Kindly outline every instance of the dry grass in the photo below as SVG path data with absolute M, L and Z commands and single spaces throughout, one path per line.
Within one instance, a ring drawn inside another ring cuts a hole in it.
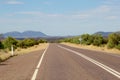
M 0 50 L 0 62 L 6 60 L 7 59 L 11 56 L 8 52 L 8 50 Z
M 11 55 L 7 53 L 3 53 L 5 54 L 0 54 L 0 62 L 5 60 L 11 57 Z
M 120 50 L 114 49 L 109 49 L 106 47 L 99 47 L 91 45 L 88 46 L 84 45 L 77 44 L 69 43 L 60 43 L 66 45 L 73 47 L 87 49 L 97 51 L 105 52 L 110 53 L 116 54 L 120 54 Z
M 28 53 L 39 50 L 42 50 L 46 48 L 48 44 L 47 43 L 43 43 L 43 44 L 36 45 L 32 47 L 25 49 L 23 49 L 19 48 L 15 50 L 17 51 L 14 51 L 14 55 L 20 55 Z M 0 52 L 0 62 L 4 61 L 9 58 L 12 57 L 11 54 L 11 52 L 1 51 Z
M 48 44 L 47 43 L 43 43 L 43 44 L 36 45 L 32 47 L 25 49 L 23 49 L 19 48 L 15 50 L 17 51 L 13 52 L 17 55 L 25 54 L 28 53 L 39 50 L 42 50 L 46 48 Z

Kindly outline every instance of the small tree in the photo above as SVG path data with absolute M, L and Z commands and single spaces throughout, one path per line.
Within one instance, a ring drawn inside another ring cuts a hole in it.
M 45 43 L 48 42 L 44 39 L 40 39 L 39 38 L 38 43 Z
M 4 47 L 3 43 L 0 41 L 0 49 L 3 49 Z
M 120 40 L 120 36 L 118 34 L 114 33 L 113 33 L 109 35 L 108 40 L 107 47 L 109 48 L 113 48 L 118 45 Z
M 23 40 L 19 40 L 17 44 L 18 47 L 22 48 L 26 48 L 24 43 Z
M 3 41 L 3 43 L 4 47 L 9 49 L 10 51 L 12 44 L 15 50 L 17 46 L 17 40 L 15 38 L 9 37 L 7 38 Z
M 87 45 L 88 45 L 92 44 L 93 40 L 93 36 L 88 34 L 84 34 L 82 35 L 81 36 L 81 43 Z
M 80 44 L 80 42 L 79 37 L 72 37 L 74 38 L 70 38 L 70 41 L 71 43 Z
M 98 46 L 102 45 L 104 41 L 103 37 L 101 35 L 97 34 L 98 35 L 94 35 L 93 45 Z

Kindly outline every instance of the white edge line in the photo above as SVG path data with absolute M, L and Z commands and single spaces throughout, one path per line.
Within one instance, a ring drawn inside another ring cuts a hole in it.
M 78 55 L 91 62 L 95 64 L 105 70 L 118 78 L 120 78 L 120 73 L 117 71 L 99 62 L 91 58 L 86 56 L 81 53 L 74 51 L 68 48 L 63 47 L 59 45 L 57 46 L 66 50 L 74 53 Z
M 46 52 L 49 47 L 49 43 L 47 47 L 48 48 L 46 48 L 41 57 L 37 66 L 31 79 L 31 80 L 35 80 L 39 69 L 43 60 L 44 56 Z

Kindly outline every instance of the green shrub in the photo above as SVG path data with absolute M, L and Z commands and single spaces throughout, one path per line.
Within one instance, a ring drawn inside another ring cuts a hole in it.
M 3 41 L 4 48 L 8 48 L 10 51 L 11 49 L 12 44 L 15 50 L 17 47 L 17 40 L 15 38 L 9 37 L 7 38 Z
M 109 35 L 108 40 L 107 47 L 109 48 L 113 48 L 118 45 L 120 40 L 120 36 L 118 34 L 114 33 L 113 33 Z
M 120 44 L 117 44 L 119 45 L 115 46 L 115 48 L 120 50 Z
M 26 48 L 25 44 L 24 44 L 23 40 L 19 40 L 17 44 L 18 47 L 22 48 Z
M 24 38 L 23 43 L 25 47 L 29 47 L 34 46 L 35 42 L 35 40 L 33 39 L 25 39 Z
M 41 43 L 46 43 L 48 42 L 44 39 L 40 39 L 36 42 Z
M 4 49 L 4 46 L 2 42 L 0 40 L 0 49 Z
M 71 38 L 70 42 L 72 43 L 79 44 L 80 42 L 78 38 Z
M 102 36 L 98 34 L 96 35 L 94 35 L 93 45 L 97 46 L 101 46 L 102 45 L 104 40 Z
M 81 43 L 87 45 L 89 45 L 93 43 L 93 36 L 92 36 L 88 34 L 84 34 L 82 35 L 81 36 Z

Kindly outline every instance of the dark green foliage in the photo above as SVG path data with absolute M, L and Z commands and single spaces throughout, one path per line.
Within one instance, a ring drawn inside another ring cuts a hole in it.
M 120 34 L 118 33 L 112 33 L 112 35 L 111 33 L 107 39 L 107 37 L 103 37 L 103 36 L 99 34 L 93 35 L 88 34 L 84 34 L 79 37 L 67 38 L 61 40 L 58 42 L 67 42 L 79 44 L 90 45 L 99 46 L 103 46 L 107 45 L 108 48 L 115 48 L 120 50 Z
M 38 42 L 34 39 L 31 39 L 27 38 L 29 39 L 25 39 L 19 43 L 19 47 L 21 45 L 22 48 L 25 48 L 33 46 L 37 44 L 36 42 Z
M 46 43 L 48 42 L 44 39 L 40 39 L 39 38 L 38 43 Z
M 97 46 L 101 46 L 104 42 L 104 40 L 102 36 L 98 34 L 97 35 L 93 35 L 94 39 L 93 41 L 93 45 Z
M 3 43 L 0 41 L 0 49 L 3 49 L 4 47 Z
M 21 48 L 25 48 L 30 47 L 36 45 L 38 45 L 40 43 L 46 43 L 47 41 L 43 39 L 36 40 L 32 38 L 28 38 L 23 40 L 18 41 L 18 42 L 17 46 Z
M 85 34 L 81 35 L 81 44 L 89 45 L 93 43 L 93 36 L 92 36 L 88 34 Z
M 35 40 L 33 39 L 26 39 L 22 41 L 24 42 L 24 44 L 29 47 L 29 46 L 33 46 L 35 44 Z
M 109 37 L 109 42 L 111 42 L 115 44 L 118 44 L 120 39 L 120 36 L 118 34 L 112 33 L 114 34 L 110 34 Z
M 67 38 L 60 40 L 60 42 L 71 42 L 71 39 L 70 38 Z
M 71 43 L 74 43 L 79 44 L 80 43 L 79 39 L 75 38 L 72 38 L 71 41 Z
M 10 51 L 12 44 L 15 50 L 17 46 L 17 40 L 15 38 L 10 37 L 6 38 L 3 42 L 4 48 L 8 48 Z
M 80 37 L 74 37 L 72 38 L 66 38 L 59 41 L 60 42 L 68 42 L 78 44 L 80 43 L 79 38 Z
M 100 46 L 107 41 L 100 35 L 98 34 L 96 35 L 84 34 L 82 35 L 81 36 L 81 44 L 90 45 L 92 44 L 96 46 Z
M 103 38 L 103 44 L 107 44 L 108 42 L 108 38 Z
M 115 46 L 115 48 L 120 50 L 120 44 L 119 44 Z
M 80 42 L 78 38 L 76 37 L 72 38 L 69 38 L 69 41 L 72 43 L 79 44 Z
M 113 33 L 109 35 L 108 40 L 107 47 L 109 48 L 113 48 L 119 45 L 120 43 L 120 35 L 115 33 Z
M 19 40 L 17 44 L 18 47 L 22 48 L 26 48 L 24 43 L 23 40 Z
M 47 41 L 43 39 L 37 40 L 32 38 L 28 38 L 23 40 L 16 40 L 15 38 L 9 37 L 7 38 L 1 42 L 0 43 L 0 49 L 4 49 L 3 48 L 11 50 L 11 46 L 15 47 L 14 48 L 14 51 L 17 47 L 24 48 L 31 47 L 35 45 L 38 45 L 40 43 L 46 43 Z

